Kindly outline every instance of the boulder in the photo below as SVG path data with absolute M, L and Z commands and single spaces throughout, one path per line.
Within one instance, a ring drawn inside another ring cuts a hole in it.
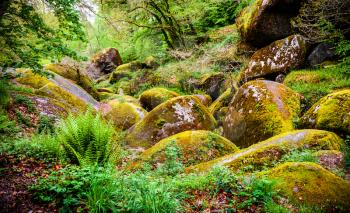
M 336 52 L 334 46 L 325 43 L 321 43 L 314 48 L 310 54 L 307 59 L 308 63 L 310 66 L 314 66 L 319 65 L 328 60 L 331 60 L 335 58 L 336 54 Z
M 278 135 L 262 142 L 256 144 L 232 154 L 204 163 L 199 164 L 195 166 L 185 169 L 189 172 L 193 171 L 196 172 L 206 172 L 215 166 L 226 166 L 234 171 L 241 170 L 248 166 L 252 166 L 253 171 L 259 170 L 262 168 L 274 166 L 284 155 L 296 150 L 303 150 L 308 149 L 313 151 L 326 150 L 340 150 L 344 148 L 344 141 L 334 133 L 321 130 L 297 130 Z
M 111 121 L 115 128 L 121 130 L 125 130 L 129 128 L 139 121 L 144 118 L 147 113 L 148 112 L 138 105 L 137 104 L 126 101 L 126 97 L 125 99 L 120 98 L 118 99 L 114 99 L 107 102 L 106 101 L 107 106 L 105 106 L 102 114 L 106 120 Z
M 140 95 L 139 99 L 141 103 L 141 104 L 145 109 L 149 111 L 153 109 L 160 104 L 172 98 L 179 96 L 179 94 L 170 90 L 164 88 L 156 87 L 145 91 Z
M 46 64 L 44 68 L 61 76 L 67 79 L 71 80 L 76 84 L 80 86 L 95 98 L 98 99 L 98 94 L 94 86 L 92 81 L 87 74 L 86 71 L 81 69 L 77 66 L 73 66 L 66 64 Z
M 350 212 L 350 183 L 343 179 L 328 171 L 319 165 L 309 162 L 300 162 L 294 163 L 289 162 L 280 165 L 266 172 L 258 174 L 262 176 L 266 176 L 270 179 L 275 180 L 274 190 L 278 191 L 279 194 L 287 198 L 291 202 L 298 205 L 316 206 L 326 212 Z
M 332 93 L 324 97 L 317 102 L 302 116 L 301 121 L 301 126 L 303 127 L 320 129 L 332 131 L 342 134 L 350 134 L 350 89 L 346 89 L 336 92 Z
M 96 109 L 99 107 L 99 103 L 89 94 L 85 90 L 59 75 L 52 73 L 47 77 L 39 75 L 34 73 L 29 69 L 17 69 L 17 72 L 20 76 L 14 80 L 19 83 L 28 86 L 35 89 L 35 93 L 44 96 L 56 99 L 58 101 L 62 104 L 66 106 L 70 111 L 77 112 L 86 109 L 89 105 Z
M 241 35 L 242 40 L 249 43 L 254 46 L 258 47 L 262 47 L 267 45 L 272 42 L 283 38 L 288 36 L 292 34 L 292 28 L 290 23 L 290 19 L 298 14 L 301 2 L 300 0 L 256 0 L 251 2 L 251 4 L 242 10 L 236 20 L 237 27 Z
M 144 62 L 146 68 L 153 69 L 155 69 L 159 67 L 160 66 L 155 57 L 151 56 L 150 56 L 146 58 Z
M 132 147 L 141 147 L 148 148 L 152 146 L 162 139 L 187 130 L 211 130 L 215 127 L 216 121 L 208 111 L 202 104 L 198 98 L 191 96 L 182 96 L 173 98 L 159 105 L 147 114 L 144 119 L 143 119 L 132 127 L 129 131 L 125 141 Z
M 264 78 L 268 79 L 273 80 L 281 73 L 286 74 L 292 69 L 300 67 L 305 61 L 307 50 L 306 42 L 305 38 L 299 35 L 293 35 L 284 39 L 276 41 L 269 45 L 255 52 L 250 59 L 247 67 L 241 74 L 239 80 L 241 84 L 254 79 L 259 78 Z
M 169 146 L 178 146 L 180 153 L 180 160 L 183 165 L 187 167 L 193 165 L 204 162 L 209 161 L 222 156 L 236 152 L 238 149 L 234 144 L 221 136 L 209 131 L 198 130 L 196 131 L 187 131 L 171 136 L 160 141 L 156 144 L 143 152 L 133 164 L 132 167 L 137 167 L 143 163 L 148 163 L 156 167 L 160 164 L 164 163 L 166 159 L 166 148 Z
M 122 64 L 122 60 L 119 53 L 117 49 L 113 48 L 107 48 L 96 54 L 91 58 L 91 62 L 87 68 L 87 71 L 91 78 L 96 79 L 97 79 L 106 74 L 113 72 L 115 68 Z
M 251 81 L 243 85 L 234 96 L 229 106 L 229 110 L 224 121 L 224 136 L 240 147 L 247 147 L 253 144 L 284 132 L 294 130 L 294 123 L 298 118 L 300 107 L 300 96 L 284 85 L 271 81 L 259 80 Z

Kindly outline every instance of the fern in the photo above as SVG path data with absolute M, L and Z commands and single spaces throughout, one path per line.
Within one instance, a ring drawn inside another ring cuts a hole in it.
M 110 160 L 111 156 L 115 157 L 116 156 L 114 152 L 120 149 L 111 149 L 111 145 L 115 142 L 115 130 L 111 125 L 105 122 L 99 114 L 95 115 L 90 110 L 85 113 L 75 116 L 71 115 L 65 120 L 60 123 L 56 131 L 57 139 L 63 146 L 68 157 L 72 162 L 81 165 L 90 165 L 103 164 Z

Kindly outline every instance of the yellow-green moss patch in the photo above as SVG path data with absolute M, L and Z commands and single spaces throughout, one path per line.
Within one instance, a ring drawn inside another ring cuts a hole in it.
M 285 163 L 259 175 L 264 175 L 272 179 L 276 180 L 276 183 L 273 188 L 279 192 L 282 195 L 288 198 L 292 202 L 296 204 L 321 207 L 325 211 L 346 212 L 350 210 L 350 183 L 335 175 L 317 164 L 308 162 L 304 162 L 302 163 Z

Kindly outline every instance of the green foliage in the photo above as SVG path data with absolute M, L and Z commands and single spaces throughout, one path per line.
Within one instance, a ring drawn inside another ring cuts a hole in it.
M 17 132 L 16 125 L 15 121 L 11 121 L 8 117 L 7 113 L 3 110 L 0 107 L 0 133 L 8 135 L 9 134 Z M 1 136 L 0 138 L 1 140 Z
M 60 212 L 73 212 L 74 208 L 78 209 L 78 207 L 84 207 L 84 201 L 86 200 L 88 191 L 90 187 L 91 180 L 97 175 L 101 172 L 95 168 L 90 168 L 88 167 L 82 168 L 74 166 L 68 166 L 58 171 L 54 171 L 46 178 L 39 178 L 36 184 L 31 186 L 30 189 L 33 193 L 34 198 L 39 201 L 44 202 L 49 202 L 53 203 L 60 208 Z
M 18 109 L 17 111 L 16 109 L 15 114 L 19 123 L 23 124 L 28 127 L 31 127 L 32 125 L 30 118 L 31 117 L 28 117 L 20 111 Z
M 273 189 L 274 183 L 275 182 L 266 178 L 260 178 L 258 179 L 254 177 L 250 180 L 249 179 L 246 185 L 245 189 L 238 193 L 241 194 L 239 195 L 246 196 L 248 198 L 243 202 L 239 204 L 239 207 L 242 208 L 248 207 L 253 205 L 254 204 L 262 204 L 268 202 L 270 202 L 272 199 L 276 194 L 276 193 Z
M 51 117 L 44 115 L 40 115 L 39 120 L 38 126 L 37 128 L 39 133 L 49 134 L 54 132 L 54 128 L 55 120 L 53 117 Z
M 16 94 L 14 101 L 16 102 L 14 103 L 22 104 L 26 106 L 29 112 L 34 112 L 35 109 L 33 103 L 28 97 L 18 94 L 17 96 Z
M 7 80 L 5 79 L 0 79 L 0 108 L 5 108 L 8 104 L 10 100 L 9 89 L 9 84 Z
M 346 135 L 345 138 L 344 143 L 345 141 L 344 157 L 345 164 L 346 168 L 350 168 L 350 135 Z
M 102 118 L 100 114 L 94 115 L 92 111 L 88 110 L 87 112 L 81 113 L 76 116 L 71 115 L 60 123 L 55 131 L 57 139 L 63 146 L 67 155 L 72 162 L 81 165 L 88 165 L 103 164 L 109 161 L 119 149 L 119 144 L 114 140 L 116 135 L 115 131 L 112 125 L 105 122 Z
M 281 162 L 317 162 L 317 158 L 314 156 L 312 151 L 310 150 L 294 150 L 285 155 L 281 158 Z
M 61 145 L 58 143 L 52 135 L 40 134 L 36 134 L 38 135 L 34 135 L 30 138 L 17 139 L 8 143 L 1 144 L 0 152 L 5 152 L 10 155 L 14 155 L 20 158 L 34 158 L 38 160 L 42 160 L 48 162 L 57 161 L 61 160 L 63 162 L 65 158 Z
M 236 1 L 232 0 L 222 0 L 218 1 L 209 1 L 206 6 L 201 16 L 198 21 L 193 24 L 202 32 L 204 32 L 212 28 L 220 27 L 228 25 L 234 23 L 235 18 L 236 16 L 236 12 L 235 12 L 238 5 Z
M 4 0 L 0 9 L 0 67 L 29 67 L 40 73 L 41 67 L 40 60 L 45 59 L 58 60 L 65 56 L 77 58 L 77 54 L 66 46 L 64 43 L 69 41 L 84 40 L 84 34 L 80 20 L 79 14 L 76 7 L 78 1 L 74 0 L 48 0 L 45 5 L 35 1 L 33 2 L 16 0 L 12 1 L 8 0 Z M 47 20 L 53 20 L 50 24 Z
M 182 163 L 181 164 L 181 159 L 182 157 L 180 148 L 177 146 L 175 141 L 171 142 L 173 143 L 168 144 L 165 150 L 166 160 L 164 164 L 160 167 L 159 168 L 161 173 L 168 175 L 174 176 L 178 174 L 183 172 L 184 167 Z

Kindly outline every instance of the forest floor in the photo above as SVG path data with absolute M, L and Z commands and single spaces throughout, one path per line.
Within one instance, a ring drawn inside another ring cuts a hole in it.
M 3 154 L 0 157 L 0 207 L 1 205 L 0 212 L 2 213 L 33 212 L 57 212 L 57 209 L 51 204 L 47 204 L 37 203 L 33 202 L 32 195 L 30 191 L 28 190 L 28 186 L 36 182 L 36 178 L 47 175 L 49 170 L 52 165 L 41 162 L 36 162 L 32 159 L 19 159 L 14 156 Z

